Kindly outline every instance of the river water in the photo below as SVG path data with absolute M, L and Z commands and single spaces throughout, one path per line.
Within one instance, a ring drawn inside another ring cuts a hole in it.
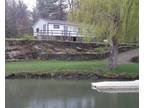
M 91 82 L 89 81 L 80 81 L 60 80 L 6 80 L 6 85 L 5 83 L 6 89 L 6 108 L 139 108 L 139 98 L 138 93 L 100 93 L 96 91 L 91 89 Z

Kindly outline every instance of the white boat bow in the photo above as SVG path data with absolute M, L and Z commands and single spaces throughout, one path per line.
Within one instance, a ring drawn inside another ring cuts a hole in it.
M 139 80 L 134 80 L 136 81 L 111 81 L 97 82 L 92 82 L 91 85 L 92 89 L 97 90 L 99 92 L 116 93 L 119 93 L 123 92 L 121 93 L 127 92 L 125 93 L 130 92 L 139 92 Z

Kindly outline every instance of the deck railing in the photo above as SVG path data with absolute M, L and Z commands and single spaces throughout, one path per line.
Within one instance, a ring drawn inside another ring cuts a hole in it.
M 39 30 L 38 32 L 34 32 L 34 34 L 33 35 L 37 37 L 39 39 L 53 40 L 57 40 L 72 41 L 77 41 L 82 42 L 84 39 L 84 37 L 88 37 L 92 38 L 91 41 L 94 42 L 96 41 L 96 37 L 93 35 L 89 33 L 90 34 L 86 33 L 80 33 L 77 31 L 71 31 L 57 30 Z
M 83 36 L 79 34 L 78 31 L 70 31 L 56 30 L 39 30 L 38 32 L 34 32 L 34 36 L 70 36 L 72 37 Z

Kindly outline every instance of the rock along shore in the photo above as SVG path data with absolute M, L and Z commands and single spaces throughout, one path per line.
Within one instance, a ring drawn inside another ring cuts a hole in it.
M 92 80 L 107 79 L 115 79 L 122 80 L 120 79 L 127 80 L 132 80 L 139 79 L 139 76 L 137 75 L 132 75 L 120 74 L 106 75 L 98 73 L 89 73 L 73 72 L 61 72 L 57 73 L 59 72 L 51 73 L 28 73 L 24 72 L 22 73 L 13 73 L 5 76 L 7 77 L 4 78 L 9 79 L 62 79 L 77 80 Z

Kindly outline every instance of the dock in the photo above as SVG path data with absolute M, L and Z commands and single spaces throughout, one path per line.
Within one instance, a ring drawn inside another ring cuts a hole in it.
M 93 90 L 97 90 L 98 92 L 111 93 L 131 93 L 129 92 L 134 93 L 138 93 L 139 91 L 139 80 L 136 80 L 132 81 L 109 81 L 97 82 L 93 82 L 91 83 L 91 87 Z

